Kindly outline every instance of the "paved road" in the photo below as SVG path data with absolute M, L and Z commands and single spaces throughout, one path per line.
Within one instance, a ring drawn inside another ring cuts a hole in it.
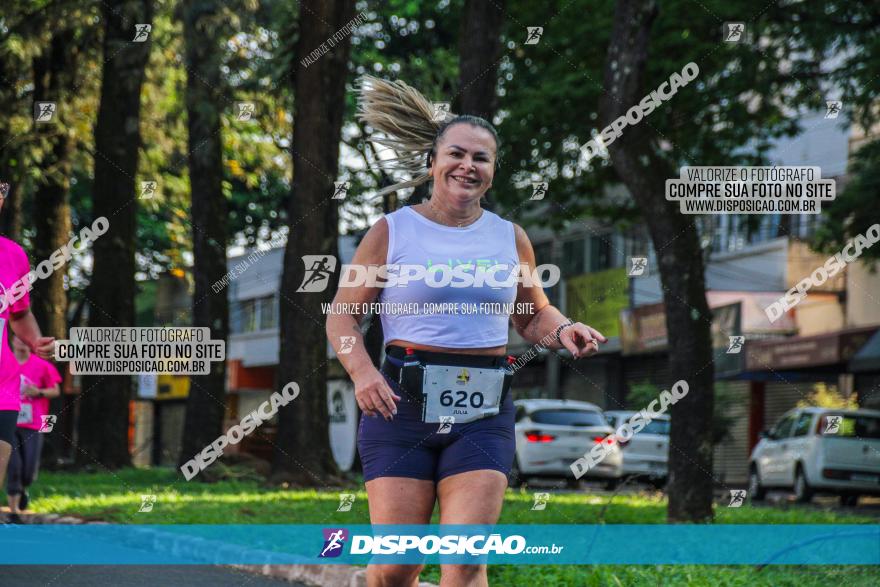
M 132 587 L 187 586 L 236 587 L 307 587 L 303 584 L 269 578 L 227 567 L 194 565 L 174 566 L 73 566 L 65 565 L 61 566 L 0 566 L 0 586 L 29 587 Z

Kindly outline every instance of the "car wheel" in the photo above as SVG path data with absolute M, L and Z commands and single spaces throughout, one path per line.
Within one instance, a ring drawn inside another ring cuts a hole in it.
M 515 456 L 508 478 L 510 488 L 511 487 L 524 487 L 527 482 L 527 478 L 522 474 L 521 469 L 518 463 L 518 458 Z
M 750 469 L 748 481 L 748 492 L 749 496 L 752 501 L 763 501 L 766 495 L 766 489 L 762 486 L 758 472 L 755 466 Z
M 796 471 L 794 488 L 796 500 L 802 503 L 809 503 L 813 495 L 813 491 L 806 479 L 802 466 L 798 465 Z
M 846 494 L 840 496 L 840 505 L 843 507 L 854 507 L 858 504 L 859 495 L 855 494 Z

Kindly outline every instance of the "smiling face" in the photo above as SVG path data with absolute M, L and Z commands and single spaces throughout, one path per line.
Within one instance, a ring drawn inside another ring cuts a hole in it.
M 496 145 L 492 134 L 486 129 L 466 123 L 459 123 L 447 128 L 437 145 L 436 153 L 429 172 L 434 182 L 433 193 L 440 196 L 454 206 L 463 207 L 474 201 L 478 201 L 491 186 L 493 177 L 496 154 Z

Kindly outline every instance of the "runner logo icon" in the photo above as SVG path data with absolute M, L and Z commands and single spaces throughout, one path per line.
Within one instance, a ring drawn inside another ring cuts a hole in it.
M 550 498 L 550 494 L 546 492 L 540 492 L 534 494 L 534 503 L 531 510 L 536 511 L 545 510 L 547 503 Z
M 631 257 L 631 261 L 632 265 L 629 272 L 629 276 L 642 276 L 647 268 L 647 261 L 648 261 L 646 257 Z
M 724 42 L 738 43 L 741 39 L 745 30 L 745 23 L 739 22 L 724 22 Z
M 452 426 L 454 423 L 454 416 L 440 416 L 440 424 L 436 433 L 439 434 L 448 434 L 451 432 Z
M 348 531 L 344 529 L 323 529 L 324 539 L 324 546 L 318 558 L 327 558 L 338 557 L 343 551 L 344 544 L 348 537 Z
M 151 24 L 136 24 L 135 29 L 135 35 L 132 42 L 145 42 L 149 37 L 151 30 Z
M 51 415 L 41 415 L 41 425 L 38 431 L 41 433 L 48 433 L 52 431 L 58 416 L 50 414 Z
M 745 336 L 729 336 L 729 346 L 727 350 L 727 354 L 739 354 L 743 347 L 744 340 Z
M 156 495 L 150 494 L 152 495 L 141 495 L 142 502 L 138 512 L 151 512 L 155 503 L 156 499 Z
M 329 282 L 329 277 L 336 269 L 337 260 L 334 256 L 328 255 L 303 255 L 302 258 L 305 268 L 305 274 L 302 283 L 296 292 L 300 293 L 303 292 L 310 293 L 321 292 L 325 290 Z
M 545 196 L 548 190 L 549 182 L 544 181 L 540 182 L 532 182 L 533 193 L 529 200 L 542 200 Z
M 524 44 L 530 44 L 530 45 L 538 43 L 543 33 L 543 27 L 527 27 L 527 38 Z
M 741 507 L 745 501 L 747 494 L 746 490 L 739 489 L 735 490 L 730 490 L 730 501 L 727 507 Z
M 338 507 L 337 512 L 344 512 L 351 511 L 352 506 L 355 499 L 355 495 L 347 493 L 340 493 L 340 502 Z
M 824 430 L 823 434 L 837 434 L 839 431 L 841 420 L 841 416 L 826 416 L 826 426 Z
M 340 348 L 337 354 L 349 354 L 354 347 L 356 340 L 355 336 L 341 336 L 340 339 Z

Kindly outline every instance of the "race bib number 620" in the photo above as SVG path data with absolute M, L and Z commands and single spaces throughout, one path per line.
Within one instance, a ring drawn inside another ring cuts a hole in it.
M 426 365 L 423 388 L 424 400 L 423 422 L 430 423 L 449 421 L 456 423 L 465 423 L 497 414 L 499 410 L 504 378 L 504 371 L 497 369 L 484 369 L 435 365 Z

